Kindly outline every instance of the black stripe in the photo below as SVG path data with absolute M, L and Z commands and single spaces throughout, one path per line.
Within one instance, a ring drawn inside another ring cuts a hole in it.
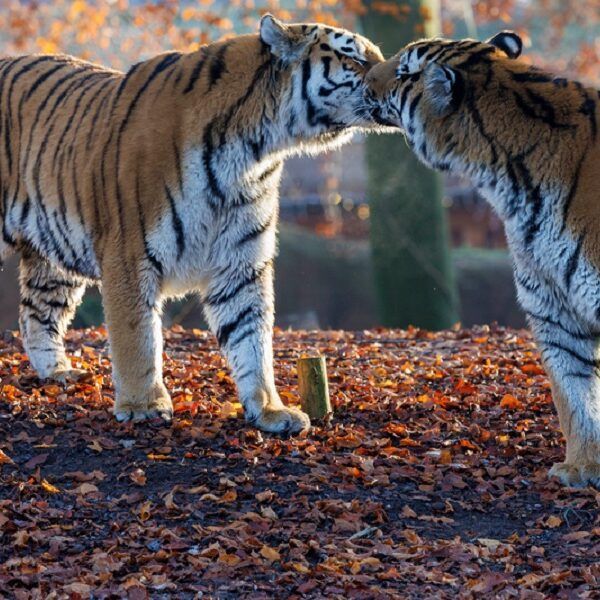
M 181 55 L 178 53 L 169 53 L 164 56 L 154 68 L 151 74 L 138 91 L 129 106 L 125 117 L 121 123 L 119 134 L 121 134 L 127 126 L 130 118 L 137 105 L 138 102 L 141 97 L 155 78 L 170 65 L 174 62 L 179 59 Z
M 43 56 L 27 64 L 14 74 L 7 92 L 7 99 L 4 103 L 4 109 L 6 114 L 5 119 L 5 150 L 7 158 L 9 172 L 13 167 L 12 162 L 13 156 L 12 152 L 10 116 L 12 113 L 12 95 L 14 87 L 19 78 L 39 64 L 43 62 L 47 62 L 53 60 L 53 57 L 47 56 Z M 18 195 L 15 192 L 11 208 L 14 206 Z M 17 185 L 17 190 L 19 185 L 21 178 L 18 178 Z
M 8 232 L 7 228 L 7 222 L 6 218 L 2 218 L 2 238 L 5 243 L 13 248 L 16 244 L 16 242 Z M 7 188 L 2 188 L 2 211 L 3 215 L 7 215 L 8 205 L 8 192 Z
M 419 46 L 416 50 L 416 55 L 419 59 L 429 50 L 429 46 L 424 44 L 424 45 Z
M 41 297 L 40 296 L 40 300 L 49 307 L 52 308 L 56 308 L 65 309 L 69 308 L 70 305 L 68 301 L 65 301 L 53 299 L 48 299 Z
M 99 120 L 100 115 L 109 98 L 113 91 L 112 86 L 107 86 L 106 92 L 98 104 L 91 121 L 89 130 L 87 134 L 86 149 L 86 153 L 90 151 L 91 144 L 95 139 L 95 129 Z M 74 134 L 74 139 L 75 141 L 79 127 L 83 122 L 83 116 Z M 70 151 L 71 149 L 73 146 L 70 147 Z
M 217 334 L 217 339 L 221 347 L 225 347 L 227 344 L 231 336 L 235 331 L 249 316 L 253 315 L 253 307 L 248 307 L 238 314 L 235 320 L 219 327 Z
M 65 82 L 74 78 L 76 79 L 59 94 L 46 117 L 44 124 L 48 124 L 53 117 L 58 107 L 65 98 L 76 88 L 80 85 L 81 81 L 79 75 L 90 70 L 85 68 L 79 68 L 62 78 L 50 92 L 50 96 Z
M 214 150 L 212 135 L 212 131 L 214 122 L 211 122 L 205 129 L 203 137 L 203 146 L 202 159 L 209 187 L 210 193 L 223 203 L 225 202 L 225 195 L 219 186 L 212 164 L 212 158 Z M 212 198 L 209 198 L 209 204 L 214 211 L 218 207 L 214 202 Z
M 119 100 L 127 85 L 131 80 L 138 70 L 146 64 L 143 60 L 141 62 L 134 64 L 122 77 L 121 81 L 119 85 L 114 99 L 112 108 L 114 108 Z
M 210 64 L 209 75 L 209 90 L 213 87 L 222 76 L 226 69 L 225 56 L 229 43 L 224 43 L 218 50 L 213 57 Z
M 492 166 L 496 164 L 498 159 L 498 155 L 496 151 L 496 141 L 485 131 L 485 127 L 480 113 L 476 106 L 472 90 L 467 96 L 466 103 L 474 122 L 480 133 L 489 144 L 491 155 L 490 163 Z
M 506 174 L 510 181 L 512 189 L 512 193 L 507 202 L 507 218 L 509 219 L 514 217 L 517 213 L 519 209 L 520 192 L 518 180 L 515 172 L 510 160 L 507 160 L 505 164 L 506 170 Z
M 584 379 L 589 379 L 592 375 L 592 373 L 585 373 L 581 371 L 576 371 L 572 372 L 566 372 L 563 377 L 570 377 Z
M 57 162 L 59 156 L 64 156 L 65 148 L 63 145 L 63 141 L 75 121 L 75 115 L 77 115 L 82 101 L 88 91 L 100 82 L 104 81 L 109 74 L 104 73 L 95 72 L 86 76 L 82 81 L 87 81 L 91 79 L 88 84 L 81 87 L 81 92 L 72 111 L 73 118 L 67 119 L 67 123 L 60 136 L 57 138 L 56 151 L 53 158 L 53 171 L 55 171 Z M 79 118 L 79 123 L 80 123 L 92 103 L 97 98 L 93 95 L 86 105 Z M 74 138 L 75 140 L 78 126 L 75 130 Z M 101 79 L 97 79 L 98 75 L 102 76 Z
M 74 261 L 69 263 L 50 225 L 50 221 L 41 190 L 40 177 L 41 165 L 48 143 L 53 131 L 55 123 L 53 123 L 48 129 L 40 146 L 32 171 L 32 175 L 36 192 L 36 208 L 39 209 L 36 216 L 39 230 L 44 232 L 44 237 L 46 241 L 46 248 L 51 255 L 53 249 L 55 257 L 58 261 L 69 269 L 76 269 L 77 260 L 74 252 L 69 243 L 65 244 L 72 254 Z M 40 220 L 42 215 L 44 219 L 44 224 Z M 63 232 L 63 242 L 66 238 Z M 47 245 L 51 243 L 51 248 Z
M 94 227 L 97 231 L 101 231 L 102 228 L 100 223 L 101 219 L 98 200 L 97 182 L 95 173 L 91 173 L 92 195 L 92 200 L 94 212 Z
M 235 286 L 234 288 L 229 291 L 223 291 L 219 293 L 214 293 L 205 298 L 204 302 L 212 307 L 224 304 L 234 298 L 243 289 L 260 279 L 271 262 L 269 261 L 261 267 L 257 269 L 253 269 L 249 275 Z
M 82 69 L 75 70 L 77 71 L 72 71 L 57 81 L 44 97 L 37 110 L 33 121 L 30 127 L 28 140 L 23 161 L 21 167 L 22 173 L 26 169 L 29 162 L 34 132 L 41 117 L 42 113 L 48 104 L 48 103 L 63 83 L 76 76 L 80 73 Z M 18 178 L 17 187 L 15 194 L 15 202 L 18 197 L 21 185 L 21 178 Z M 49 121 L 46 118 L 46 123 Z
M 180 58 L 180 53 L 171 53 L 164 56 L 155 66 L 151 73 L 144 83 L 139 89 L 129 105 L 126 113 L 119 127 L 116 143 L 116 151 L 115 164 L 116 170 L 115 177 L 116 189 L 115 200 L 117 205 L 118 223 L 121 242 L 125 231 L 124 214 L 122 191 L 120 183 L 120 174 L 121 162 L 120 158 L 122 137 L 132 115 L 140 99 L 150 85 L 156 78 L 163 71 L 171 64 Z M 115 101 L 113 104 L 113 110 L 115 107 Z M 105 149 L 108 150 L 108 142 Z
M 413 99 L 410 104 L 409 107 L 409 119 L 413 119 L 416 108 L 423 95 L 420 91 Z
M 399 99 L 398 103 L 400 108 L 400 116 L 404 108 L 404 105 L 409 94 L 413 87 L 413 83 L 406 83 L 402 89 Z
M 307 114 L 310 118 L 308 119 L 310 124 L 314 111 L 314 108 L 308 96 L 308 82 L 310 78 L 311 74 L 311 62 L 309 58 L 308 58 L 303 61 L 302 66 L 302 76 L 301 91 L 302 99 L 307 102 Z
M 580 175 L 581 169 L 586 155 L 585 152 L 580 159 L 570 188 L 569 193 L 565 201 L 563 208 L 563 212 L 561 228 L 560 233 L 562 234 L 565 230 L 567 223 L 568 214 L 573 200 L 576 194 L 579 182 Z
M 583 364 L 590 367 L 597 368 L 600 366 L 600 361 L 594 359 L 590 359 L 580 354 L 576 351 L 564 345 L 554 341 L 542 340 L 542 343 L 548 346 L 565 352 Z
M 596 103 L 594 99 L 586 96 L 586 98 L 583 103 L 579 110 L 580 113 L 588 117 L 589 120 L 592 139 L 595 142 L 597 134 L 596 111 Z
M 146 226 L 145 227 L 144 215 L 140 198 L 139 172 L 136 174 L 135 199 L 137 206 L 140 230 L 142 235 L 142 240 L 145 254 L 149 262 L 155 270 L 161 277 L 164 273 L 164 267 L 151 250 L 147 241 Z
M 560 123 L 555 120 L 554 106 L 542 96 L 530 90 L 525 90 L 529 100 L 542 114 L 538 113 L 518 92 L 513 92 L 516 104 L 521 110 L 526 117 L 543 122 L 551 127 L 559 129 L 574 129 L 576 126 L 566 123 Z
M 581 233 L 577 241 L 576 246 L 572 254 L 569 258 L 565 270 L 565 285 L 568 292 L 571 286 L 573 276 L 576 271 L 578 264 L 581 252 L 584 239 L 586 235 L 586 230 L 584 229 Z
M 183 196 L 183 178 L 181 158 L 180 151 L 174 138 L 172 141 L 174 157 L 175 157 L 175 165 L 179 190 L 180 195 Z
M 519 73 L 511 72 L 511 77 L 514 81 L 518 82 L 529 83 L 549 83 L 553 81 L 554 77 L 548 74 L 538 70 L 534 68 L 530 68 L 528 71 Z
M 221 130 L 221 142 L 224 143 L 227 130 L 235 120 L 234 118 L 239 108 L 245 104 L 252 95 L 258 90 L 264 91 L 264 86 L 261 81 L 264 77 L 268 75 L 272 64 L 267 60 L 258 66 L 251 81 L 244 94 L 229 108 L 227 112 L 221 114 L 207 125 L 204 131 L 203 138 L 203 142 L 202 159 L 207 179 L 210 193 L 223 203 L 226 199 L 225 193 L 220 188 L 212 163 L 215 146 L 213 135 L 214 128 L 216 127 Z M 217 210 L 218 206 L 210 196 L 208 200 L 212 210 Z
M 443 47 L 443 53 L 438 57 L 438 61 L 446 63 L 446 62 L 455 58 L 463 56 L 476 47 L 481 46 L 481 43 L 477 41 L 472 41 L 467 43 L 451 42 Z M 433 57 L 427 56 L 427 62 L 430 63 Z
M 568 335 L 579 340 L 592 341 L 597 340 L 600 336 L 600 332 L 596 332 L 584 333 L 580 331 L 579 332 L 575 332 L 567 328 L 559 321 L 547 316 L 538 314 L 528 310 L 524 310 L 526 315 L 536 320 L 558 328 Z
M 515 275 L 516 283 L 532 294 L 537 294 L 539 289 L 539 285 L 532 285 L 530 280 L 525 278 L 521 273 L 517 272 Z
M 54 336 L 58 336 L 59 332 L 57 324 L 53 320 L 49 318 L 44 318 L 40 316 L 37 313 L 33 312 L 28 315 L 32 318 L 44 327 L 45 327 L 48 332 Z
M 167 185 L 165 183 L 165 192 L 171 209 L 172 223 L 175 234 L 178 252 L 177 253 L 177 259 L 180 259 L 185 249 L 185 240 L 183 224 L 177 212 L 175 201 Z
M 440 45 L 439 47 L 435 49 L 432 53 L 427 55 L 426 57 L 427 63 L 431 63 L 430 62 L 435 60 L 440 54 L 446 50 L 447 50 L 448 46 L 446 45 Z
M 190 93 L 194 88 L 199 78 L 206 63 L 207 54 L 204 48 L 199 51 L 200 57 L 198 61 L 195 65 L 187 85 L 183 92 L 185 94 Z
M 24 95 L 25 101 L 29 100 L 29 99 L 41 84 L 54 74 L 55 72 L 64 68 L 69 65 L 66 63 L 60 63 L 42 74 L 31 86 L 28 90 L 26 95 Z
M 484 62 L 489 64 L 490 60 L 487 57 L 488 54 L 495 52 L 495 47 L 485 47 L 480 50 L 469 55 L 469 57 L 463 61 L 453 66 L 455 68 L 459 68 L 466 69 L 477 64 Z
M 241 238 L 237 243 L 238 247 L 246 243 L 255 239 L 261 235 L 268 230 L 272 223 L 274 218 L 275 212 L 272 212 L 267 221 L 263 224 L 250 231 Z
M 44 293 L 48 293 L 53 292 L 62 288 L 69 288 L 73 289 L 80 286 L 79 284 L 73 281 L 56 279 L 46 280 L 45 283 L 41 284 L 35 282 L 33 276 L 25 282 L 26 287 L 32 290 Z

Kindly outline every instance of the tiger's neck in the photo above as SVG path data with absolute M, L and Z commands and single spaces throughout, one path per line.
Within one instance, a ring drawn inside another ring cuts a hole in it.
M 203 147 L 206 158 L 216 153 L 227 159 L 227 169 L 230 180 L 242 180 L 263 161 L 271 162 L 281 160 L 292 154 L 321 152 L 341 144 L 350 137 L 351 132 L 338 130 L 329 132 L 325 126 L 316 127 L 310 123 L 307 101 L 301 94 L 301 71 L 294 67 L 284 68 L 277 64 L 255 34 L 211 45 L 185 57 L 182 78 L 185 84 L 180 128 L 188 146 Z

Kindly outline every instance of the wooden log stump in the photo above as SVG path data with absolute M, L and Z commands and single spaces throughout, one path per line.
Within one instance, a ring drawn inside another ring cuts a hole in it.
M 322 419 L 332 411 L 329 395 L 325 358 L 322 356 L 314 357 L 302 357 L 298 359 L 297 367 L 299 391 L 303 411 L 307 413 L 311 419 Z

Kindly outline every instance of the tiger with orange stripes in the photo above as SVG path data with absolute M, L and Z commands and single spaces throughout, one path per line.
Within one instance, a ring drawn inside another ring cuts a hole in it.
M 554 465 L 550 472 L 567 485 L 600 485 L 600 183 L 600 91 L 577 82 L 558 77 L 518 60 L 523 43 L 517 34 L 504 31 L 488 41 L 432 39 L 412 43 L 387 62 L 373 68 L 367 77 L 372 87 L 371 102 L 375 117 L 382 123 L 398 125 L 404 132 L 408 143 L 423 162 L 438 170 L 468 175 L 503 219 L 512 256 L 518 297 L 526 313 L 551 380 L 553 397 L 567 444 L 565 462 Z
M 20 252 L 20 326 L 25 349 L 40 378 L 63 378 L 77 376 L 64 352 L 63 336 L 87 284 L 100 281 L 111 350 L 116 398 L 113 412 L 119 421 L 172 417 L 172 403 L 162 377 L 161 305 L 164 299 L 194 290 L 200 293 L 208 322 L 230 364 L 247 420 L 268 432 L 297 432 L 310 426 L 307 414 L 284 406 L 275 390 L 272 349 L 273 303 L 273 264 L 278 213 L 278 187 L 284 158 L 292 153 L 324 151 L 346 142 L 355 129 L 377 127 L 364 110 L 364 79 L 369 68 L 383 60 L 379 49 L 360 35 L 318 24 L 285 25 L 269 15 L 262 18 L 259 34 L 234 37 L 187 54 L 172 52 L 138 63 L 125 74 L 65 56 L 25 56 L 0 60 L 0 260 L 15 251 Z

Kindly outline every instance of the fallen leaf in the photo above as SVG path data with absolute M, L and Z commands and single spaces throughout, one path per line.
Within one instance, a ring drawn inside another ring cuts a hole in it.
M 279 552 L 275 549 L 266 545 L 263 545 L 259 553 L 265 558 L 270 561 L 279 561 L 281 557 Z

